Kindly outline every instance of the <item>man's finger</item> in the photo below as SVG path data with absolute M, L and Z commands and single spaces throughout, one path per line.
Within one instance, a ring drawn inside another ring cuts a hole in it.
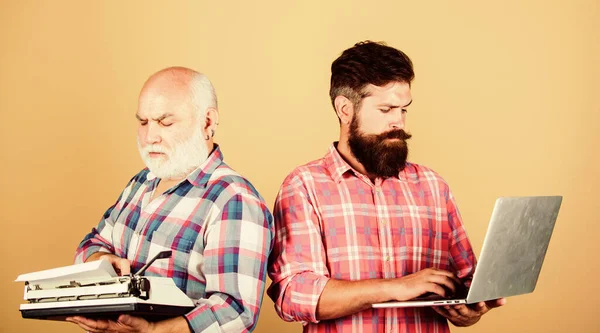
M 439 269 L 435 269 L 434 274 L 438 275 L 442 275 L 447 277 L 454 281 L 454 282 L 458 284 L 462 284 L 461 280 L 453 273 L 451 272 Z
M 119 323 L 126 326 L 139 329 L 143 327 L 147 322 L 145 319 L 138 317 L 127 315 L 120 315 L 117 321 Z
M 427 282 L 436 284 L 442 287 L 444 287 L 448 289 L 453 293 L 455 293 L 456 287 L 456 286 L 451 279 L 444 275 L 432 275 L 427 278 Z M 448 296 L 445 293 L 441 296 Z
M 79 327 L 87 332 L 94 333 L 100 333 L 101 331 L 94 329 L 82 323 L 78 322 L 75 323 L 79 326 Z
M 447 312 L 450 317 L 447 318 L 457 318 L 462 317 L 453 307 L 449 306 L 444 306 L 444 308 Z
M 487 307 L 490 309 L 502 306 L 506 304 L 506 299 L 504 298 L 494 300 L 485 302 Z
M 117 322 L 127 326 L 133 326 L 131 325 L 132 319 L 132 317 L 128 315 L 120 315 L 118 318 Z
M 89 330 L 93 332 L 102 332 L 107 329 L 108 329 L 110 324 L 109 321 L 105 320 L 96 320 L 90 319 L 83 317 L 76 317 L 80 320 L 78 320 L 78 324 L 81 326 L 82 325 L 86 326 L 86 330 Z
M 129 260 L 125 259 L 119 259 L 117 262 L 117 264 L 121 273 L 121 276 L 128 275 L 130 274 L 130 264 Z
M 433 306 L 432 309 L 439 314 L 446 318 L 449 318 L 450 316 L 446 310 L 443 307 L 439 306 Z
M 426 291 L 429 292 L 434 293 L 442 297 L 446 297 L 446 290 L 439 284 L 432 282 L 431 282 L 426 285 Z
M 466 317 L 471 317 L 477 314 L 475 312 L 467 306 L 463 304 L 459 305 L 457 305 L 452 308 L 461 316 Z

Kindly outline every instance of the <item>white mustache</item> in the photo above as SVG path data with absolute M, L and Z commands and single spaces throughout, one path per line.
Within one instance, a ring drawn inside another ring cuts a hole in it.
M 159 145 L 148 145 L 142 149 L 145 154 L 154 153 L 162 153 L 166 154 L 169 152 L 165 148 Z

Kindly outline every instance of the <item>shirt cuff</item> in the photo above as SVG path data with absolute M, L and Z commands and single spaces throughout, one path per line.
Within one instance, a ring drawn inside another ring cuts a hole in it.
M 289 320 L 294 321 L 298 321 L 314 323 L 318 323 L 319 321 L 316 316 L 317 312 L 317 306 L 322 293 L 330 278 L 322 275 L 316 274 L 312 272 L 305 272 L 299 274 L 293 278 L 289 285 L 286 297 L 289 301 L 283 300 L 282 306 L 285 313 Z
M 97 245 L 93 245 L 80 250 L 76 255 L 75 260 L 75 264 L 78 264 L 86 262 L 89 257 L 93 254 L 99 252 L 107 253 L 111 253 L 109 250 L 104 247 Z
M 192 332 L 221 332 L 220 326 L 216 318 L 207 304 L 203 304 L 198 306 L 184 316 L 187 321 L 190 328 Z

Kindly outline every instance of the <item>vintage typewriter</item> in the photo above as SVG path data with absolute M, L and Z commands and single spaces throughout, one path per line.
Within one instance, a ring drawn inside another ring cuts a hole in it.
M 171 251 L 165 251 L 159 253 L 136 273 L 124 276 L 118 276 L 110 263 L 105 260 L 101 260 L 20 275 L 15 281 L 25 283 L 24 298 L 28 303 L 20 305 L 20 310 L 23 318 L 62 320 L 70 316 L 81 316 L 97 319 L 116 319 L 121 314 L 128 314 L 141 317 L 151 321 L 155 321 L 185 314 L 195 307 L 194 302 L 176 286 L 172 279 L 164 277 L 143 276 L 144 271 L 156 260 L 171 257 Z

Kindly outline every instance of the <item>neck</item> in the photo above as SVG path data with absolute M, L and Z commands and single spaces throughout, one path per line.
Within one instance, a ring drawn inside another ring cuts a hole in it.
M 162 190 L 170 188 L 174 186 L 183 180 L 185 178 L 181 178 L 173 179 L 175 178 L 171 178 L 169 179 L 161 179 L 158 185 L 158 187 L 162 189 Z

